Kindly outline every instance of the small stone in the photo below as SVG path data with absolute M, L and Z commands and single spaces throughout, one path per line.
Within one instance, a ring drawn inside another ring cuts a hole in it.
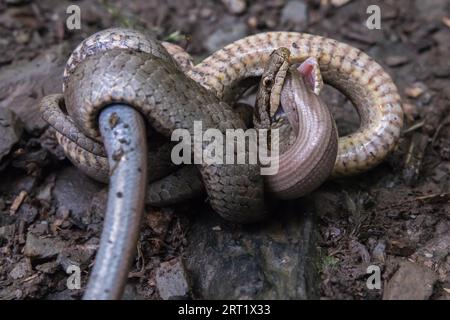
M 397 271 L 388 282 L 384 290 L 383 296 L 383 300 L 425 300 L 429 298 L 433 292 L 433 288 L 434 284 L 437 280 L 437 275 L 429 269 L 418 265 L 409 261 L 403 261 L 400 265 Z
M 205 19 L 211 17 L 213 13 L 213 10 L 209 8 L 204 8 L 202 9 L 201 9 L 200 13 L 200 17 Z
M 40 223 L 35 223 L 31 229 L 34 235 L 39 236 L 47 235 L 49 232 L 49 227 L 47 221 L 43 221 Z
M 340 7 L 350 2 L 352 0 L 331 0 L 331 4 L 336 7 Z
M 370 262 L 370 255 L 365 246 L 359 242 L 355 240 L 351 240 L 349 243 L 349 246 L 351 253 L 360 258 L 362 262 L 366 263 Z
M 9 240 L 10 240 L 12 236 L 13 238 L 15 227 L 14 225 L 8 225 L 0 227 L 0 239 Z
M 433 75 L 439 78 L 449 78 L 450 76 L 450 63 L 445 64 L 447 65 L 437 65 L 433 67 L 432 68 Z
M 426 86 L 422 83 L 416 83 L 411 86 L 406 88 L 405 90 L 405 94 L 409 97 L 412 98 L 416 98 L 423 94 L 426 90 Z
M 232 23 L 230 22 L 220 27 L 207 38 L 204 43 L 205 48 L 210 52 L 213 52 L 233 42 L 246 36 L 247 34 L 247 25 L 243 22 Z
M 426 20 L 422 22 L 424 23 L 434 21 L 439 21 L 445 16 L 448 11 L 448 0 L 429 0 L 425 1 L 421 0 L 415 0 L 411 5 L 415 7 L 415 11 L 417 14 L 416 20 L 417 18 L 419 21 Z
M 28 262 L 26 261 L 22 261 L 18 263 L 14 267 L 9 274 L 9 276 L 13 279 L 19 279 L 23 278 L 28 274 L 31 272 L 31 268 Z
M 384 263 L 385 261 L 385 252 L 386 246 L 384 242 L 381 241 L 377 243 L 377 244 L 373 250 L 372 252 L 372 256 L 373 260 L 379 262 Z
M 342 237 L 342 230 L 339 228 L 334 226 L 330 226 L 326 231 L 325 233 L 326 239 L 334 242 L 338 240 Z
M 414 262 L 419 263 L 425 266 L 429 266 L 438 273 L 441 280 L 444 281 L 448 277 L 450 261 L 449 255 L 450 251 L 450 234 L 448 234 L 448 228 L 446 232 L 438 234 L 415 252 L 410 258 L 413 259 Z
M 48 125 L 42 118 L 38 108 L 38 102 L 43 95 L 61 92 L 61 75 L 63 71 L 69 47 L 67 43 L 62 43 L 45 50 L 41 54 L 31 61 L 27 59 L 18 61 L 2 68 L 0 75 L 0 109 L 12 109 L 22 121 L 24 126 L 28 131 L 41 130 Z M 0 134 L 0 140 L 4 137 Z
M 164 237 L 168 230 L 171 220 L 172 222 L 173 215 L 173 211 L 169 209 L 159 209 L 157 210 L 153 210 L 149 212 L 146 216 L 146 222 L 149 227 L 157 234 L 160 236 Z
M 52 195 L 56 201 L 58 207 L 64 207 L 70 211 L 72 216 L 76 219 L 81 219 L 89 208 L 90 204 L 95 193 L 101 189 L 101 185 L 80 172 L 76 167 L 68 167 L 56 173 L 56 181 L 54 187 L 52 187 Z
M 15 33 L 15 39 L 17 43 L 22 44 L 27 44 L 30 40 L 30 33 L 29 33 L 25 31 L 19 31 Z
M 413 122 L 415 118 L 419 115 L 418 109 L 416 105 L 407 103 L 405 103 L 401 106 L 403 106 L 403 110 L 405 115 L 410 122 Z
M 446 26 L 450 28 L 450 18 L 448 17 L 444 17 L 443 16 L 442 21 Z
M 406 64 L 410 61 L 409 57 L 402 55 L 394 55 L 392 56 L 388 56 L 386 59 L 386 64 L 391 67 L 396 67 L 401 66 Z
M 50 179 L 47 179 L 46 184 L 45 182 L 44 186 L 40 187 L 39 191 L 36 196 L 35 198 L 41 201 L 43 201 L 49 203 L 50 203 L 51 199 L 52 190 L 55 184 L 55 177 L 53 174 Z
M 32 223 L 36 218 L 39 212 L 37 207 L 31 203 L 25 202 L 20 207 L 17 211 L 17 216 L 21 219 L 28 223 Z
M 13 112 L 9 110 L 4 108 L 0 108 L 0 161 L 7 155 L 9 154 L 12 148 L 20 139 L 23 132 L 23 127 L 22 123 Z
M 156 284 L 160 297 L 164 300 L 183 298 L 185 299 L 189 297 L 190 288 L 186 270 L 180 258 L 176 258 L 166 262 L 162 263 L 158 269 L 156 275 Z
M 308 24 L 308 8 L 306 4 L 302 1 L 295 0 L 297 1 L 289 1 L 283 9 L 282 11 L 280 20 L 282 24 L 289 25 L 304 27 Z
M 55 256 L 62 252 L 66 247 L 66 242 L 53 238 L 44 238 L 38 237 L 32 233 L 28 232 L 24 249 L 24 254 L 29 257 L 44 258 L 50 258 Z
M 252 16 L 248 18 L 247 23 L 250 28 L 255 29 L 258 27 L 258 19 L 254 16 Z
M 47 274 L 51 274 L 55 273 L 58 269 L 59 265 L 57 261 L 51 261 L 53 262 L 49 262 L 39 265 L 36 266 L 36 270 L 40 271 Z
M 393 254 L 394 255 L 407 257 L 414 253 L 416 249 L 416 244 L 406 239 L 402 239 L 398 240 L 389 240 L 387 247 L 387 250 L 389 254 Z
M 238 15 L 244 13 L 247 7 L 246 2 L 245 0 L 222 0 L 222 2 L 230 13 L 233 14 Z

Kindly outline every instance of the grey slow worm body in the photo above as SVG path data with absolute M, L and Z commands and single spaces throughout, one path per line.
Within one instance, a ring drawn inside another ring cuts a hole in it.
M 103 109 L 111 104 L 124 103 L 136 109 L 156 131 L 167 138 L 174 129 L 181 128 L 191 130 L 195 120 L 201 120 L 204 126 L 221 130 L 245 128 L 244 123 L 222 99 L 229 102 L 244 79 L 261 76 L 271 53 L 280 47 L 287 47 L 291 52 L 291 63 L 301 62 L 310 57 L 316 57 L 325 82 L 335 86 L 352 100 L 361 118 L 361 127 L 357 132 L 339 139 L 337 157 L 333 171 L 334 176 L 358 173 L 376 166 L 394 147 L 398 139 L 403 118 L 399 95 L 389 75 L 375 62 L 360 50 L 333 40 L 306 34 L 283 32 L 265 33 L 248 37 L 231 44 L 188 70 L 186 76 L 160 43 L 133 30 L 119 29 L 109 29 L 96 34 L 84 41 L 74 52 L 69 60 L 65 71 L 64 98 L 60 95 L 47 96 L 41 103 L 43 116 L 57 132 L 57 137 L 69 158 L 88 174 L 99 180 L 108 180 L 108 169 L 106 155 L 97 121 Z M 259 166 L 247 165 L 222 166 L 216 165 L 199 165 L 203 183 L 186 188 L 200 190 L 205 186 L 211 206 L 226 219 L 241 222 L 256 221 L 267 214 L 263 199 L 263 180 L 259 174 Z M 171 202 L 171 190 L 182 198 L 186 196 L 186 190 L 176 191 L 176 183 L 182 181 L 181 176 L 176 174 L 150 184 L 147 199 L 153 199 L 155 204 Z M 186 173 L 197 175 L 190 167 L 185 167 Z M 126 269 L 130 262 L 116 267 Z M 68 114 L 62 112 L 65 106 Z
M 104 140 L 109 162 L 112 166 L 111 179 L 109 186 L 107 207 L 99 249 L 96 256 L 96 260 L 85 292 L 84 299 L 117 299 L 121 297 L 135 251 L 134 249 L 138 239 L 141 218 L 144 207 L 144 190 L 147 184 L 147 146 L 144 120 L 138 112 L 129 106 L 123 105 L 112 105 L 103 110 L 99 117 L 99 126 Z M 130 179 L 134 183 L 127 183 Z

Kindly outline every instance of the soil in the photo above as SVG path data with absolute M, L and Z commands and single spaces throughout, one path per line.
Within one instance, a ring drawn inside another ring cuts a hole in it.
M 114 26 L 131 27 L 152 32 L 159 38 L 182 46 L 199 61 L 224 45 L 247 35 L 270 30 L 300 31 L 324 36 L 348 43 L 365 51 L 385 67 L 396 83 L 402 98 L 406 122 L 398 148 L 377 168 L 355 177 L 329 181 L 308 197 L 314 205 L 317 257 L 319 298 L 327 299 L 450 299 L 450 112 L 450 4 L 447 0 L 415 1 L 316 0 L 226 1 L 189 0 L 183 1 L 109 1 L 9 0 L 0 2 L 0 110 L 12 110 L 0 114 L 0 278 L 0 299 L 77 299 L 81 297 L 98 246 L 106 197 L 106 187 L 84 176 L 67 160 L 55 141 L 53 133 L 39 117 L 38 102 L 46 94 L 61 92 L 62 69 L 70 52 L 80 41 L 96 31 Z M 171 295 L 157 286 L 165 282 L 161 268 L 174 265 L 182 269 L 178 261 L 183 257 L 188 241 L 187 234 L 195 222 L 193 216 L 197 211 L 206 210 L 202 200 L 163 209 L 147 208 L 125 298 L 132 299 L 161 299 Z M 358 117 L 350 102 L 333 88 L 326 87 L 322 97 L 332 110 L 341 136 L 358 128 Z M 66 29 L 67 7 L 72 4 L 81 7 L 81 30 Z M 67 267 L 74 263 L 81 268 L 81 290 L 67 290 Z M 368 5 L 377 4 L 381 9 L 381 29 L 370 30 L 366 25 Z M 377 266 L 381 273 L 381 287 L 368 290 L 369 266 Z M 188 282 L 181 284 L 189 297 Z M 176 270 L 177 277 L 186 272 Z

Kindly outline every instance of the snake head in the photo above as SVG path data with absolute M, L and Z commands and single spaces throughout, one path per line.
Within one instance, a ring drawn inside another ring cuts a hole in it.
M 310 89 L 314 94 L 318 95 L 323 87 L 323 83 L 317 58 L 311 57 L 307 59 L 299 65 L 290 66 L 290 52 L 288 48 L 281 47 L 271 53 L 267 64 L 262 75 L 257 95 L 255 120 L 264 127 L 269 127 L 274 128 L 283 124 L 285 112 L 280 102 L 282 90 L 298 90 L 301 88 L 290 87 L 285 89 L 284 82 L 289 71 L 294 78 L 298 76 L 303 78 L 305 84 L 303 89 Z M 288 71 L 291 66 L 294 70 Z
M 267 64 L 263 72 L 258 90 L 256 107 L 258 109 L 255 115 L 256 121 L 267 127 L 271 125 L 271 120 L 277 111 L 280 101 L 280 94 L 289 66 L 290 50 L 284 47 L 282 47 L 273 51 L 270 56 Z
M 278 90 L 280 94 L 285 90 L 301 90 L 306 89 L 312 91 L 315 95 L 319 95 L 323 87 L 323 82 L 318 62 L 315 57 L 310 57 L 300 64 L 298 65 L 292 65 L 288 71 L 292 77 L 302 77 L 304 81 L 302 81 L 304 88 L 283 85 L 279 88 L 275 90 L 273 88 L 272 92 Z M 280 125 L 283 121 L 288 110 L 283 110 L 289 106 L 283 106 L 280 102 L 281 100 L 278 94 L 277 100 L 274 104 L 271 99 L 270 106 L 268 109 L 273 110 L 276 106 L 276 110 L 271 114 L 270 121 L 272 127 Z M 295 110 L 289 110 L 290 111 L 295 113 Z

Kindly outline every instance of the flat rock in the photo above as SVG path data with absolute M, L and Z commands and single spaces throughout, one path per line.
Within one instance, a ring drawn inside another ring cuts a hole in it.
M 22 261 L 16 264 L 9 274 L 9 276 L 13 279 L 19 279 L 23 278 L 31 272 L 31 267 L 29 263 L 27 261 L 23 260 Z
M 306 3 L 302 1 L 295 0 L 293 1 L 289 1 L 285 6 L 282 11 L 280 20 L 282 24 L 291 27 L 296 27 L 305 28 L 308 23 L 308 7 Z
M 59 265 L 57 261 L 53 261 L 49 262 L 42 264 L 36 266 L 36 270 L 40 271 L 44 273 L 51 274 L 55 273 L 58 269 Z
M 24 254 L 29 257 L 42 258 L 51 258 L 56 256 L 64 250 L 67 246 L 65 242 L 61 240 L 54 238 L 49 238 L 39 237 L 30 232 L 27 234 L 26 243 L 24 249 Z
M 416 12 L 417 12 L 420 18 L 429 21 L 438 21 L 442 19 L 448 12 L 449 8 L 448 0 L 430 0 L 426 1 L 420 0 L 415 0 L 414 4 L 416 8 Z
M 211 53 L 216 51 L 233 42 L 246 36 L 248 29 L 246 23 L 234 20 L 230 20 L 230 22 L 222 25 L 216 29 L 217 30 L 207 37 L 204 43 L 204 47 Z
M 156 273 L 156 284 L 160 296 L 163 300 L 176 299 L 184 298 L 185 299 L 189 297 L 190 288 L 187 274 L 183 263 L 180 258 L 176 258 L 169 261 L 161 263 L 161 264 Z
M 13 112 L 9 110 L 0 108 L 0 162 L 4 157 L 4 156 L 8 155 L 12 147 L 20 140 L 23 130 L 23 126 L 21 122 Z
M 27 130 L 41 129 L 45 126 L 45 122 L 41 118 L 38 108 L 38 102 L 44 96 L 53 93 L 61 92 L 62 88 L 62 78 L 64 65 L 69 53 L 67 44 L 63 45 L 57 45 L 49 49 L 30 61 L 19 61 L 8 66 L 2 69 L 0 73 L 0 109 L 7 108 L 15 112 L 24 123 Z
M 194 297 L 208 299 L 308 299 L 317 298 L 316 285 L 317 285 L 316 262 L 314 223 L 312 210 L 303 203 L 297 202 L 280 203 L 278 210 L 269 220 L 259 224 L 247 226 L 241 226 L 227 223 L 212 212 L 207 212 L 195 217 L 188 234 L 188 245 L 185 252 L 186 264 L 192 283 Z
M 93 196 L 103 188 L 104 186 L 88 177 L 75 167 L 68 167 L 57 173 L 57 176 L 55 186 L 53 189 L 53 195 L 59 208 L 63 207 L 71 211 L 71 215 L 79 219 L 84 215 L 85 211 L 89 209 Z
M 429 269 L 409 261 L 402 261 L 398 269 L 388 282 L 383 293 L 383 300 L 426 300 L 432 295 L 434 283 L 437 281 L 437 275 Z

